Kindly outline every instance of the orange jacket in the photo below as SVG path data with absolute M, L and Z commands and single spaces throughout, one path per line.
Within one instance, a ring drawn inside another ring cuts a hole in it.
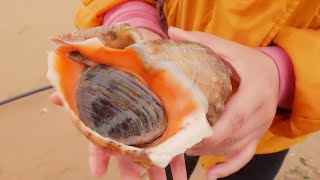
M 261 140 L 257 150 L 257 154 L 271 153 L 286 149 L 302 141 L 307 135 L 320 129 L 320 71 L 318 70 L 320 67 L 320 0 L 274 0 L 262 1 L 252 0 L 248 1 L 238 0 L 203 0 L 199 1 L 191 0 L 165 0 L 163 12 L 164 11 L 169 26 L 175 26 L 187 30 L 201 31 L 209 33 L 253 47 L 267 46 L 274 43 L 283 48 L 287 53 L 292 61 L 296 78 L 296 86 L 292 112 L 278 112 L 270 129 Z M 80 8 L 76 15 L 76 27 L 83 29 L 101 25 L 104 13 L 126 0 L 84 0 L 84 7 Z M 223 161 L 223 157 L 219 158 L 215 157 L 202 157 L 201 161 L 206 168 L 219 161 Z M 143 0 L 149 4 L 156 5 L 156 0 Z

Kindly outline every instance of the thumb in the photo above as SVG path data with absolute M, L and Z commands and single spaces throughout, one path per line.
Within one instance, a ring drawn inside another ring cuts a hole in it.
M 251 160 L 255 153 L 257 144 L 258 141 L 253 141 L 238 154 L 235 155 L 230 158 L 227 159 L 227 161 L 221 164 L 216 165 L 208 170 L 207 175 L 208 179 L 212 179 L 221 178 L 228 176 L 238 171 L 243 167 Z
M 201 44 L 210 48 L 218 55 L 223 58 L 231 59 L 238 59 L 241 57 L 238 57 L 239 51 L 239 47 L 240 45 L 236 43 L 222 38 L 212 34 L 204 33 L 206 32 L 189 31 L 185 31 L 181 29 L 174 27 L 170 27 L 168 30 L 168 34 L 171 39 L 177 41 L 186 41 L 193 42 Z
M 169 34 L 170 39 L 178 41 L 183 41 L 196 42 L 201 44 L 205 44 L 205 41 L 209 41 L 203 38 L 204 35 L 205 37 L 205 34 L 201 32 L 191 31 L 185 31 L 181 29 L 174 27 L 169 27 L 168 32 L 168 36 Z

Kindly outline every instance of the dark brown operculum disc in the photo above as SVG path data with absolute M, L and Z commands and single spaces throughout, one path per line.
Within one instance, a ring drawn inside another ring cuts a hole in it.
M 133 75 L 104 65 L 95 65 L 97 66 L 90 67 L 82 74 L 76 95 L 76 99 L 81 120 L 90 128 L 102 136 L 107 137 L 122 143 L 129 145 L 135 145 L 140 146 L 152 142 L 164 133 L 167 123 L 163 106 L 158 98 L 140 81 Z

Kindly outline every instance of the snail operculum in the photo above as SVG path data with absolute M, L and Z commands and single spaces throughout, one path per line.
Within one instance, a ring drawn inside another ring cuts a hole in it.
M 128 145 L 143 146 L 154 141 L 162 135 L 166 129 L 167 125 L 165 111 L 161 102 L 154 93 L 147 88 L 145 84 L 132 74 L 114 68 L 109 66 L 94 63 L 77 51 L 73 51 L 68 54 L 71 59 L 88 65 L 88 68 L 82 73 L 76 93 L 76 100 L 80 118 L 88 127 L 102 136 L 109 138 Z

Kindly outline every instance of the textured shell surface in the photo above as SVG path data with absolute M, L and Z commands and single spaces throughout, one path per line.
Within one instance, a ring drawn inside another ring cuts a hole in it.
M 223 110 L 224 104 L 231 92 L 230 73 L 219 58 L 208 47 L 190 42 L 177 42 L 170 40 L 164 40 L 144 41 L 138 30 L 127 24 L 119 24 L 109 27 L 98 27 L 91 29 L 64 34 L 52 39 L 58 46 L 53 52 L 49 53 L 49 66 L 48 77 L 50 81 L 62 97 L 66 108 L 74 117 L 74 124 L 90 141 L 110 152 L 119 152 L 132 158 L 134 161 L 149 167 L 153 165 L 164 167 L 177 155 L 182 153 L 213 133 L 211 126 L 216 121 L 218 116 Z M 73 71 L 80 74 L 73 75 L 66 71 L 61 71 L 61 64 L 80 69 Z M 80 70 L 83 66 L 78 65 L 77 63 L 86 65 L 84 69 Z M 70 60 L 74 62 L 61 63 Z M 65 52 L 69 47 L 70 51 Z

